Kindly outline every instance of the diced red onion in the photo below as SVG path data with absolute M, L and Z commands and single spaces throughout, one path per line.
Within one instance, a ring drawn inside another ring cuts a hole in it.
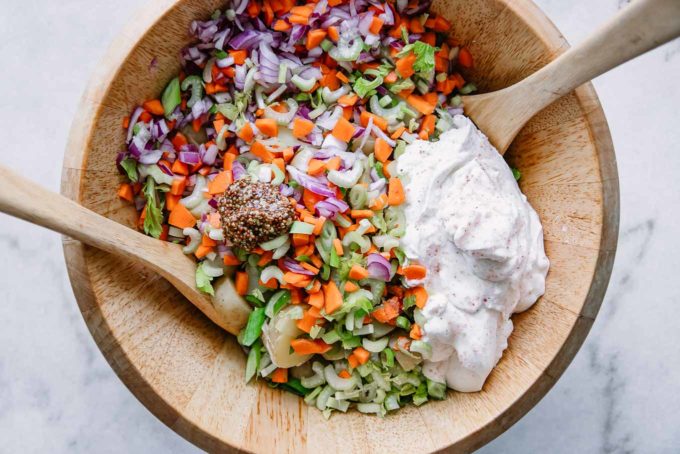
M 143 152 L 139 158 L 139 163 L 148 165 L 153 164 L 158 162 L 162 156 L 163 151 L 159 150 L 153 150 L 151 151 L 147 151 Z
M 247 174 L 245 167 L 238 161 L 234 161 L 232 165 L 232 169 L 233 179 L 237 180 L 241 178 L 245 175 Z
M 217 145 L 213 144 L 208 147 L 208 148 L 202 158 L 202 162 L 205 164 L 209 165 L 213 165 L 216 159 L 218 153 L 218 149 Z
M 304 268 L 296 261 L 288 257 L 284 257 L 282 261 L 282 267 L 289 271 L 299 274 L 308 275 L 314 275 L 315 273 Z
M 316 194 L 328 197 L 333 197 L 336 195 L 335 191 L 328 186 L 325 181 L 311 176 L 290 165 L 287 165 L 286 169 L 292 178 L 305 188 Z
M 367 261 L 367 269 L 370 277 L 377 279 L 387 282 L 390 280 L 391 268 L 390 262 L 381 255 L 377 253 L 373 253 L 368 256 Z
M 144 111 L 145 110 L 141 107 L 137 107 L 130 118 L 127 134 L 127 142 L 131 142 L 133 135 L 133 129 L 137 122 L 140 116 Z
M 190 165 L 197 165 L 200 161 L 200 155 L 198 152 L 188 151 L 180 151 L 178 158 L 180 162 Z

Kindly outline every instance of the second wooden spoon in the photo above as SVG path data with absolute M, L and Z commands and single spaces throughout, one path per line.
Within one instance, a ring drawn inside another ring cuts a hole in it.
M 501 154 L 505 152 L 519 131 L 531 117 L 556 100 L 588 81 L 627 61 L 675 38 L 680 36 L 680 0 L 638 0 L 633 2 L 582 43 L 572 48 L 538 71 L 525 79 L 507 88 L 489 93 L 463 97 L 465 115 L 469 116 Z

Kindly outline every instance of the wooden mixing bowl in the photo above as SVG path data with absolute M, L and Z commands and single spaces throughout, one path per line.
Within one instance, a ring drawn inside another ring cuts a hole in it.
M 531 310 L 514 317 L 515 327 L 508 348 L 480 394 L 449 393 L 447 400 L 409 407 L 383 419 L 353 411 L 325 420 L 317 410 L 306 406 L 299 397 L 260 385 L 244 385 L 244 356 L 234 338 L 217 328 L 161 277 L 129 262 L 65 238 L 65 256 L 76 299 L 92 335 L 112 367 L 135 396 L 169 427 L 200 447 L 210 451 L 318 453 L 468 451 L 481 446 L 516 422 L 549 390 L 573 358 L 589 330 L 601 304 L 611 272 L 616 247 L 619 216 L 619 195 L 615 158 L 605 118 L 593 88 L 588 84 L 546 109 L 522 130 L 507 155 L 508 161 L 522 171 L 521 187 L 544 222 L 546 253 L 552 262 L 545 294 Z M 86 207 L 134 229 L 136 210 L 115 196 L 121 178 L 115 168 L 116 153 L 124 148 L 123 117 L 142 101 L 157 97 L 169 79 L 179 70 L 178 51 L 190 41 L 187 31 L 192 19 L 207 18 L 224 0 L 152 0 L 113 44 L 88 87 L 73 125 L 63 165 L 62 192 Z M 432 8 L 452 21 L 454 37 L 471 48 L 476 68 L 465 75 L 484 91 L 500 89 L 526 77 L 568 48 L 563 36 L 534 4 L 526 0 L 435 0 Z

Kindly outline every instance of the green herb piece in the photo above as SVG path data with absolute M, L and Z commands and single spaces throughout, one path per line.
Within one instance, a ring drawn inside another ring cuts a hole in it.
M 128 178 L 131 182 L 137 182 L 138 180 L 137 161 L 129 157 L 121 161 L 120 165 L 125 171 Z
M 519 169 L 512 167 L 511 169 L 514 177 L 516 181 L 519 181 L 521 177 L 521 173 L 519 170 Z
M 172 79 L 163 92 L 161 101 L 164 109 L 164 113 L 166 117 L 169 117 L 175 109 L 175 108 L 181 104 L 181 97 L 179 77 L 174 77 L 176 78 Z
M 413 51 L 416 56 L 416 60 L 413 67 L 416 72 L 429 72 L 435 69 L 435 53 L 438 49 L 421 41 L 416 41 L 413 45 Z
M 143 192 L 147 200 L 146 211 L 143 227 L 145 233 L 155 238 L 160 238 L 162 231 L 162 221 L 163 217 L 162 212 L 162 203 L 159 202 L 155 186 L 155 182 L 152 177 L 148 177 L 143 188 Z

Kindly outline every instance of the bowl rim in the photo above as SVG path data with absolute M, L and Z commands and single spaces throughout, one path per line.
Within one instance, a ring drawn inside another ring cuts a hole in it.
M 493 420 L 449 446 L 442 446 L 441 450 L 453 449 L 467 451 L 476 449 L 491 441 L 510 427 L 529 411 L 553 386 L 571 362 L 583 343 L 602 304 L 612 271 L 618 238 L 620 207 L 619 185 L 616 159 L 609 129 L 602 107 L 591 83 L 586 83 L 574 92 L 586 118 L 589 132 L 596 148 L 602 181 L 602 220 L 600 246 L 590 286 L 581 310 L 565 341 L 545 370 L 514 402 Z M 101 340 L 113 333 L 98 305 L 86 264 L 85 251 L 89 247 L 65 236 L 62 241 L 67 270 L 77 303 L 89 330 L 98 347 L 116 374 L 139 401 L 168 427 L 195 445 L 208 450 L 220 445 L 224 449 L 245 449 L 230 445 L 183 416 L 182 412 L 156 392 L 144 393 L 137 390 L 153 388 L 119 344 L 105 349 Z M 161 19 L 184 0 L 150 0 L 118 34 L 100 61 L 107 63 L 97 65 L 82 96 L 72 124 L 65 152 L 62 170 L 61 193 L 79 203 L 82 199 L 82 181 L 79 176 L 86 165 L 93 129 L 101 113 L 102 100 L 108 93 L 111 83 L 121 70 L 122 64 Z M 552 59 L 568 49 L 569 44 L 552 22 L 532 0 L 493 0 L 514 11 L 553 54 Z

